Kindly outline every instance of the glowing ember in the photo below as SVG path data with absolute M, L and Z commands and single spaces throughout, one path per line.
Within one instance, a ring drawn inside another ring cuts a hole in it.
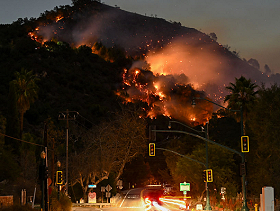
M 56 18 L 56 22 L 57 22 L 63 19 L 65 17 L 61 16 L 57 16 Z

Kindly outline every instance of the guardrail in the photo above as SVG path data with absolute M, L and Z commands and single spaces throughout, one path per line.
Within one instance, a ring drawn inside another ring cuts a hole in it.
M 97 207 L 101 208 L 106 207 L 111 207 L 115 206 L 115 203 L 73 203 L 72 206 L 77 207 Z

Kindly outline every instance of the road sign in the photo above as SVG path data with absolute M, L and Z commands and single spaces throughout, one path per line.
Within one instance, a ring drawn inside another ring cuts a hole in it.
M 94 185 L 90 184 L 89 186 L 88 184 L 88 188 L 96 188 L 96 185 Z
M 123 188 L 123 184 L 122 186 L 123 182 L 122 180 L 118 180 L 117 183 L 117 188 L 122 189 Z
M 189 183 L 183 182 L 185 183 L 180 183 L 180 191 L 190 191 L 190 183 Z
M 112 187 L 108 184 L 105 189 L 109 192 L 111 189 L 112 191 Z
M 122 182 L 123 184 L 122 180 L 118 180 L 117 182 L 117 186 L 122 186 Z
M 105 192 L 105 187 L 103 185 L 101 188 L 101 192 Z
M 109 198 L 110 198 L 111 194 L 110 192 L 106 192 L 106 197 Z
M 94 192 L 89 192 L 88 195 L 88 203 L 96 203 L 96 193 Z

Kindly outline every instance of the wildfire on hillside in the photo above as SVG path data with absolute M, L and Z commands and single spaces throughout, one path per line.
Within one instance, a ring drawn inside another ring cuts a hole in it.
M 155 75 L 150 71 L 137 68 L 133 68 L 129 70 L 124 69 L 123 77 L 124 87 L 116 93 L 123 98 L 127 102 L 144 102 L 146 105 L 142 107 L 149 118 L 156 118 L 159 114 L 180 120 L 184 122 L 190 122 L 193 124 L 202 124 L 209 120 L 213 111 L 213 105 L 206 101 L 200 102 L 198 108 L 193 108 L 191 104 L 193 97 L 205 97 L 203 92 L 196 91 L 190 84 L 186 85 L 180 82 L 180 79 L 187 77 L 183 74 L 179 75 Z
M 146 106 L 142 106 L 148 117 L 155 118 L 159 115 L 163 115 L 186 122 L 204 123 L 210 119 L 213 109 L 213 104 L 206 101 L 200 102 L 198 108 L 192 108 L 191 103 L 193 97 L 207 97 L 217 102 L 223 99 L 224 94 L 223 92 L 225 84 L 229 84 L 223 69 L 226 62 L 215 49 L 212 48 L 213 40 L 206 38 L 204 34 L 198 34 L 200 36 L 183 34 L 176 37 L 157 37 L 155 40 L 150 33 L 129 35 L 124 32 L 114 32 L 115 39 L 104 28 L 103 20 L 98 18 L 92 19 L 90 23 L 83 23 L 73 26 L 73 31 L 69 35 L 69 29 L 65 31 L 65 18 L 60 15 L 54 19 L 52 24 L 42 24 L 28 35 L 33 39 L 42 43 L 49 41 L 53 38 L 67 40 L 67 36 L 72 38 L 73 43 L 70 44 L 78 47 L 81 45 L 86 45 L 92 48 L 92 53 L 99 54 L 100 52 L 94 48 L 94 43 L 99 42 L 110 45 L 119 45 L 125 48 L 128 55 L 135 53 L 141 56 L 144 61 L 135 62 L 129 70 L 124 70 L 123 77 L 123 88 L 116 93 L 127 102 L 144 102 Z M 104 21 L 112 20 L 103 17 Z M 109 59 L 103 58 L 108 61 L 113 62 Z M 223 46 L 218 46 L 218 48 L 223 48 Z M 109 18 L 115 18 L 113 15 Z

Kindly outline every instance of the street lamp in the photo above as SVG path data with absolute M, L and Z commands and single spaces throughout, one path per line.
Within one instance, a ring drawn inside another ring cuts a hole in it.
M 58 202 L 60 199 L 60 184 L 57 184 L 58 192 L 57 190 L 58 196 Z M 61 166 L 61 162 L 59 161 L 57 161 L 57 163 L 58 171 L 59 171 Z M 56 178 L 57 182 L 59 178 Z M 56 174 L 57 177 L 60 175 Z
M 202 126 L 202 131 L 199 131 L 192 128 L 180 122 L 176 121 L 169 121 L 169 123 L 168 128 L 171 129 L 171 123 L 174 122 L 172 123 L 177 123 L 184 126 L 185 127 L 186 127 L 198 133 L 205 133 L 205 138 L 208 139 L 208 121 L 205 126 L 206 126 L 205 130 Z M 209 194 L 208 183 L 206 179 L 205 186 L 206 184 L 205 190 L 206 188 L 206 203 L 205 210 L 212 210 L 210 203 L 210 199 Z M 208 143 L 209 142 L 205 141 L 206 147 L 206 164 L 205 166 L 207 170 L 208 168 Z
M 41 202 L 41 209 L 44 210 L 45 210 L 45 205 L 44 201 L 45 195 L 44 196 L 45 192 L 45 174 L 46 166 L 45 164 L 46 154 L 43 150 L 40 155 L 40 156 L 42 159 L 42 165 L 40 174 L 41 180 L 41 189 L 42 193 Z
M 243 111 L 242 106 L 240 106 L 240 110 L 233 110 L 225 107 L 212 101 L 205 98 L 195 97 L 194 97 L 192 101 L 192 107 L 195 107 L 196 105 L 195 99 L 208 101 L 208 102 L 212 103 L 229 111 L 234 112 L 240 112 L 240 116 L 241 132 L 241 136 L 243 136 Z M 247 205 L 246 192 L 246 178 L 244 173 L 242 176 L 242 178 L 243 202 L 242 211 L 249 211 L 249 209 Z M 242 164 L 245 164 L 245 155 L 242 151 L 241 153 L 242 160 Z

